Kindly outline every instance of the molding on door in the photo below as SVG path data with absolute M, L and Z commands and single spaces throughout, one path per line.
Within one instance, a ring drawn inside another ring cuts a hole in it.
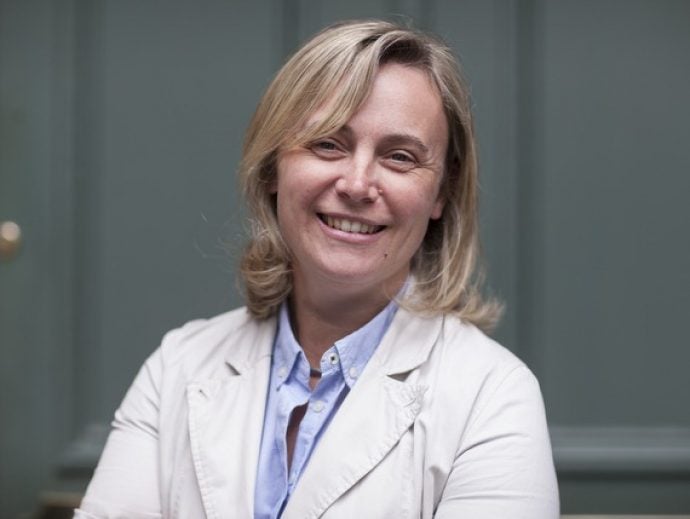
M 574 475 L 625 474 L 631 476 L 690 476 L 690 427 L 646 427 L 624 426 L 607 427 L 583 426 L 552 426 L 550 430 L 557 469 L 560 476 Z
M 619 474 L 632 477 L 665 476 L 683 477 L 690 476 L 690 427 L 642 427 L 552 426 L 550 430 L 555 461 L 559 476 Z M 101 423 L 92 423 L 87 426 L 78 437 L 60 456 L 59 470 L 80 474 L 91 472 L 97 463 L 107 437 L 109 425 Z

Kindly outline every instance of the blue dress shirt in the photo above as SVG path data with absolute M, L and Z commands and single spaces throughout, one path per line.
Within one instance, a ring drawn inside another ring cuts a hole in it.
M 366 325 L 338 341 L 323 354 L 320 363 L 322 374 L 320 381 L 312 392 L 309 386 L 309 364 L 301 347 L 295 339 L 289 319 L 286 302 L 281 306 L 276 337 L 274 344 L 270 378 L 255 490 L 255 519 L 274 519 L 279 517 L 284 507 L 308 462 L 310 455 L 346 396 L 358 378 L 388 328 L 398 306 L 392 301 Z M 287 464 L 286 434 L 291 414 L 294 409 L 308 403 L 306 412 L 300 424 L 289 470 Z

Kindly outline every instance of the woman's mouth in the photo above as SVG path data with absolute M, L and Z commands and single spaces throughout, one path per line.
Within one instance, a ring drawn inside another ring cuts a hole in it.
M 373 234 L 381 231 L 385 226 L 367 224 L 356 220 L 351 220 L 343 218 L 338 218 L 322 214 L 318 214 L 320 220 L 329 227 L 345 232 L 359 234 Z

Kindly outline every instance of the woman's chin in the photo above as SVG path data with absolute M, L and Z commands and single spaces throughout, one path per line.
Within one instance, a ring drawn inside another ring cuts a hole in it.
M 356 292 L 370 292 L 391 289 L 397 291 L 409 274 L 409 269 L 407 265 L 402 268 L 394 269 L 387 265 L 379 266 L 375 268 L 366 265 L 349 262 L 338 262 L 330 261 L 326 264 L 322 265 L 318 268 L 313 267 L 303 270 L 303 276 L 295 275 L 295 284 L 301 284 L 305 277 L 310 280 L 309 284 L 329 292 L 332 297 L 340 293 L 344 295 L 350 295 Z

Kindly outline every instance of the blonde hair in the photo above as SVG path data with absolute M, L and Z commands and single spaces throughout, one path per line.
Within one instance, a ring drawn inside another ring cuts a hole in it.
M 292 289 L 290 253 L 281 236 L 277 222 L 275 195 L 270 192 L 276 178 L 277 155 L 279 151 L 307 143 L 337 131 L 351 118 L 366 98 L 379 67 L 386 63 L 394 62 L 419 68 L 428 74 L 440 92 L 449 128 L 448 150 L 441 189 L 446 203 L 440 219 L 430 221 L 423 242 L 410 263 L 415 282 L 400 303 L 407 308 L 426 314 L 451 313 L 484 329 L 490 329 L 498 319 L 501 308 L 497 301 L 484 299 L 481 292 L 482 274 L 478 273 L 479 241 L 478 237 L 477 160 L 468 90 L 463 81 L 458 63 L 447 46 L 432 36 L 385 21 L 363 21 L 332 25 L 316 35 L 294 54 L 278 73 L 262 98 L 247 130 L 239 175 L 252 218 L 250 240 L 241 262 L 241 273 L 245 285 L 248 310 L 257 318 L 271 317 Z M 316 110 L 325 106 L 328 112 L 318 125 L 306 126 L 306 120 Z

